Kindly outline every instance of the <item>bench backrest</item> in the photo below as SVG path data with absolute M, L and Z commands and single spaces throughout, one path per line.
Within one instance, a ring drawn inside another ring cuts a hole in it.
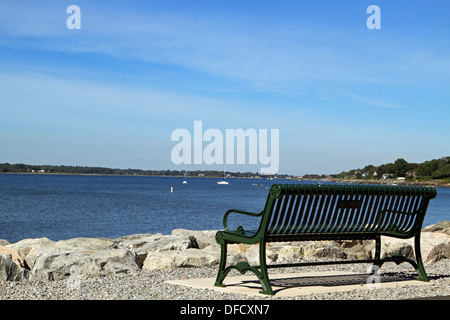
M 260 232 L 264 232 L 267 236 L 277 236 L 301 234 L 322 235 L 329 233 L 350 234 L 354 236 L 358 234 L 362 237 L 372 234 L 387 234 L 407 238 L 411 237 L 420 231 L 429 200 L 436 196 L 436 189 L 429 187 L 385 186 L 365 185 L 338 185 L 276 184 L 271 187 L 262 219 Z

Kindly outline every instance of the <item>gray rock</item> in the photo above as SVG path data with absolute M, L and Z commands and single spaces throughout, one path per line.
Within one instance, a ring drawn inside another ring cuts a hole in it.
M 450 259 L 450 242 L 446 243 L 441 243 L 437 245 L 431 250 L 426 259 L 426 262 L 431 263 L 435 263 L 443 259 Z
M 216 243 L 215 236 L 217 232 L 217 230 L 207 230 L 199 231 L 195 230 L 179 229 L 174 229 L 171 234 L 173 236 L 180 236 L 189 239 L 189 236 L 194 236 L 199 246 L 199 249 L 203 249 L 208 246 L 219 247 L 217 248 L 221 247 Z
M 347 255 L 342 248 L 341 249 L 337 243 L 337 246 L 332 245 L 333 242 L 323 241 L 318 241 L 314 242 L 298 242 L 293 244 L 291 243 L 270 243 L 266 248 L 266 264 L 287 263 L 293 263 L 300 262 L 301 259 L 328 258 L 333 259 L 343 259 L 347 258 Z M 248 248 L 245 253 L 245 258 L 250 265 L 259 265 L 259 245 L 253 245 Z
M 209 267 L 219 263 L 220 253 L 212 247 L 209 246 L 204 249 L 188 249 L 180 251 L 161 251 L 149 252 L 142 267 L 143 270 L 169 270 L 184 267 Z
M 347 259 L 347 255 L 342 248 L 338 247 L 334 247 L 329 245 L 324 245 L 321 249 L 316 252 L 315 257 L 320 258 L 340 259 Z
M 12 261 L 18 266 L 22 268 L 25 268 L 25 263 L 18 252 L 19 251 L 15 248 L 4 246 L 0 245 L 0 255 L 4 255 L 11 254 L 12 257 Z
M 382 240 L 381 251 L 381 258 L 391 257 L 397 255 L 401 255 L 407 258 L 413 259 L 414 257 L 414 251 L 412 246 L 411 243 L 404 241 L 390 241 L 388 240 L 384 242 Z M 375 258 L 375 248 L 373 245 L 371 254 L 371 258 Z M 397 240 L 399 239 L 394 239 Z
M 140 269 L 136 261 L 136 256 L 133 251 L 124 249 L 107 249 L 95 252 L 77 251 L 70 252 L 48 253 L 37 256 L 35 262 L 33 269 L 31 271 L 31 279 L 34 280 L 46 281 L 67 279 L 74 268 L 84 278 L 103 276 L 108 274 L 125 273 L 135 273 Z
M 20 256 L 22 260 L 26 263 L 27 263 L 26 258 L 30 251 L 34 251 L 41 247 L 41 246 L 54 243 L 55 242 L 47 238 L 43 237 L 44 238 L 24 239 L 20 241 L 6 246 L 12 248 L 16 249 Z M 33 266 L 26 265 L 25 268 L 26 266 L 29 270 Z
M 156 235 L 143 235 L 140 237 L 134 237 L 126 239 L 122 241 L 116 241 L 117 246 L 120 248 L 124 248 L 133 249 L 136 253 L 136 257 L 138 265 L 142 267 L 149 253 L 160 252 L 175 251 L 179 251 L 186 250 L 190 241 L 187 236 L 181 236 L 177 235 L 171 236 L 158 234 Z
M 195 237 L 191 235 L 190 237 L 189 235 L 189 242 L 187 248 L 187 249 L 191 249 L 191 248 L 195 249 L 199 249 L 199 246 Z
M 450 221 L 446 220 L 448 221 L 442 221 L 433 225 L 428 226 L 423 229 L 422 228 L 422 232 L 439 232 L 444 233 L 448 235 L 450 235 Z
M 343 249 L 339 246 L 335 246 L 329 242 L 315 241 L 317 242 L 312 242 L 308 244 L 303 248 L 304 252 L 303 257 L 306 258 L 320 258 L 341 259 L 346 259 L 347 255 Z
M 165 235 L 159 234 L 153 235 L 147 234 L 123 237 L 114 240 L 118 247 L 123 248 L 131 248 L 136 252 L 138 265 L 143 268 L 156 269 L 158 264 L 166 268 L 171 268 L 167 265 L 184 265 L 179 260 L 183 258 L 188 259 L 195 255 L 206 254 L 212 250 L 206 250 L 199 253 L 180 254 L 179 252 L 185 251 L 193 247 L 202 250 L 211 246 L 218 253 L 214 260 L 217 260 L 220 256 L 220 248 L 215 241 L 215 235 L 216 231 L 195 231 L 183 229 L 174 229 L 171 235 Z M 145 268 L 144 263 L 150 253 L 151 257 L 147 262 Z M 203 265 L 209 265 L 209 262 L 204 262 Z M 172 260 L 177 261 L 172 263 L 167 262 Z M 209 257 L 204 261 L 211 261 Z M 156 263 L 150 263 L 153 259 Z M 176 254 L 167 252 L 177 252 Z
M 21 268 L 13 261 L 11 253 L 4 255 L 0 255 L 0 281 L 16 281 L 27 280 L 29 277 L 29 272 L 27 269 Z
M 113 241 L 108 239 L 90 238 L 72 238 L 74 239 L 62 240 L 56 242 L 44 240 L 38 243 L 39 245 L 32 243 L 32 247 L 28 250 L 26 250 L 25 261 L 29 268 L 33 269 L 37 257 L 47 254 L 57 254 L 71 252 L 80 252 L 91 253 L 111 249 L 117 247 Z M 26 247 L 23 244 L 22 250 Z
M 127 249 L 134 250 L 136 254 L 136 260 L 139 266 L 142 267 L 143 263 L 147 256 L 148 252 L 152 251 L 156 251 L 158 248 L 157 240 L 158 241 L 162 239 L 167 238 L 167 236 L 160 234 L 137 234 L 114 239 L 114 241 L 118 248 L 123 248 Z
M 266 247 L 266 260 L 267 264 L 272 264 L 276 263 L 279 257 L 279 253 L 283 247 L 282 245 L 270 244 Z M 251 245 L 246 251 L 244 256 L 246 260 L 247 263 L 251 265 L 258 265 L 260 264 L 259 257 L 259 246 L 257 245 Z M 288 256 L 287 252 L 284 257 Z
M 337 244 L 340 244 L 340 247 L 344 249 L 352 248 L 353 247 L 358 245 L 362 245 L 363 241 L 364 240 L 340 240 L 342 241 L 337 241 Z
M 375 248 L 375 242 L 373 241 L 364 240 L 364 242 L 360 244 L 355 245 L 349 248 L 344 248 L 345 253 L 347 254 L 347 258 L 352 260 L 357 259 L 362 260 L 371 259 L 375 258 L 373 256 Z

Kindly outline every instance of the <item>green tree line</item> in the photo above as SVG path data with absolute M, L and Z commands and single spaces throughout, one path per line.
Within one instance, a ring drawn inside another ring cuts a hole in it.
M 84 174 L 127 175 L 158 176 L 194 176 L 217 177 L 223 177 L 223 171 L 205 170 L 186 171 L 176 170 L 153 170 L 131 169 L 116 169 L 101 167 L 77 166 L 69 166 L 61 165 L 57 166 L 53 165 L 38 165 L 18 164 L 0 163 L 0 173 L 49 173 L 72 174 Z M 227 176 L 247 178 L 252 177 L 259 176 L 259 173 L 245 172 L 226 172 Z M 289 178 L 289 175 L 277 175 L 278 178 Z
M 382 179 L 384 175 L 394 178 L 403 177 L 407 180 L 430 180 L 450 178 L 450 157 L 443 157 L 441 158 L 432 160 L 421 163 L 409 163 L 405 160 L 401 158 L 397 159 L 394 163 L 390 163 L 379 165 L 380 166 L 369 165 L 361 169 L 354 169 L 349 171 L 345 171 L 335 176 L 344 179 L 350 178 L 365 179 Z

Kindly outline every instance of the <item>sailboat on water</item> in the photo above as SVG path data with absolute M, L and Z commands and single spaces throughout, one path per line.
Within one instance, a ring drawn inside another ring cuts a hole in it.
M 230 183 L 226 180 L 225 175 L 225 169 L 224 172 L 224 176 L 223 180 L 217 181 L 217 184 L 223 185 L 227 185 Z

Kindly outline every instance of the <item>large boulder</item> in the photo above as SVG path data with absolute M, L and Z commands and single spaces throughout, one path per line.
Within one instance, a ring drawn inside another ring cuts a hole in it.
M 246 262 L 251 265 L 258 265 L 260 264 L 259 259 L 259 246 L 257 245 L 252 245 L 245 251 L 245 255 L 244 255 Z M 268 245 L 266 248 L 266 260 L 267 264 L 273 264 L 277 262 L 278 258 L 278 252 L 284 247 L 281 245 L 277 246 L 273 245 Z
M 205 231 L 195 231 L 183 229 L 175 229 L 170 236 L 160 236 L 147 243 L 143 244 L 134 250 L 145 255 L 145 259 L 142 264 L 142 269 L 150 271 L 155 270 L 166 270 L 185 267 L 209 267 L 219 263 L 220 255 L 220 246 L 216 243 L 215 238 L 216 231 L 209 230 Z M 232 263 L 236 263 L 242 260 L 242 255 L 230 249 L 228 253 L 228 262 Z
M 210 246 L 209 246 L 201 250 L 199 249 L 192 249 L 168 251 L 161 251 L 149 252 L 147 257 L 141 269 L 150 271 L 157 270 L 167 270 L 185 267 L 209 267 L 218 264 L 220 256 L 220 252 Z
M 66 240 L 52 241 L 46 238 L 41 238 L 39 239 L 27 239 L 8 246 L 9 247 L 17 248 L 20 254 L 24 260 L 27 266 L 30 270 L 33 269 L 36 262 L 37 257 L 49 254 L 55 254 L 71 252 L 84 252 L 89 253 L 116 248 L 115 244 L 112 240 L 95 238 L 75 238 Z
M 442 221 L 440 222 L 426 227 L 421 231 L 424 232 L 437 232 L 444 233 L 448 235 L 450 235 L 450 221 Z
M 54 241 L 47 238 L 40 238 L 36 239 L 25 239 L 13 244 L 5 246 L 12 250 L 17 250 L 20 257 L 24 262 L 24 266 L 30 270 L 30 280 L 60 280 L 68 277 L 71 273 L 71 269 L 76 270 L 84 277 L 92 277 L 104 275 L 109 273 L 128 272 L 134 272 L 140 269 L 136 262 L 136 255 L 134 251 L 125 249 L 119 249 L 113 240 L 100 238 L 75 238 L 66 240 Z
M 346 253 L 348 258 L 354 260 L 354 259 L 363 260 L 372 259 L 373 251 L 375 247 L 375 242 L 371 240 L 360 240 L 354 241 L 356 240 L 346 241 L 339 241 L 340 246 L 344 251 Z
M 168 269 L 177 267 L 196 266 L 198 267 L 209 266 L 217 263 L 220 256 L 220 246 L 216 243 L 215 238 L 216 231 L 206 230 L 208 231 L 197 231 L 182 229 L 174 229 L 171 235 L 155 234 L 146 234 L 127 236 L 115 239 L 113 240 L 119 248 L 131 248 L 137 253 L 137 264 L 145 270 Z M 204 257 L 200 257 L 203 253 Z
M 421 252 L 422 258 L 426 259 L 434 247 L 442 243 L 448 243 L 450 240 L 450 235 L 438 231 L 436 232 L 421 232 L 420 242 Z M 414 247 L 414 238 L 408 239 L 399 239 L 387 237 L 382 237 L 382 251 L 401 246 L 410 246 L 412 251 Z M 410 250 L 405 248 L 404 250 Z
M 449 226 L 449 221 L 444 221 L 437 224 L 429 226 L 423 229 L 420 236 L 421 254 L 425 262 L 437 261 L 430 252 L 437 252 L 441 251 L 438 259 L 442 259 L 446 257 L 445 250 L 442 253 L 442 248 L 444 248 L 446 243 L 450 243 L 450 234 L 447 233 Z M 382 236 L 381 241 L 382 245 L 381 250 L 381 258 L 400 254 L 409 258 L 414 258 L 414 238 L 408 239 L 401 239 Z M 375 241 L 371 240 L 366 240 L 362 241 L 340 241 L 341 246 L 350 257 L 352 256 L 361 259 L 373 259 L 375 252 Z M 435 249 L 436 245 L 440 248 Z M 438 245 L 443 244 L 443 246 Z
M 312 260 L 320 258 L 341 259 L 346 259 L 347 255 L 342 248 L 329 241 L 315 241 L 313 242 L 297 242 L 291 243 L 287 242 L 275 243 L 269 243 L 266 248 L 266 263 L 269 264 L 292 263 L 300 262 L 302 260 Z M 244 256 L 247 262 L 251 265 L 259 264 L 259 245 L 251 245 L 245 251 Z
M 52 244 L 55 242 L 47 238 L 44 237 L 42 238 L 24 239 L 18 242 L 11 244 L 10 244 L 5 247 L 16 249 L 21 258 L 24 262 L 25 266 L 29 269 L 31 269 L 32 268 L 28 265 L 26 260 L 27 256 L 30 252 L 30 251 L 34 251 L 44 245 Z
M 382 241 L 381 254 L 381 258 L 391 257 L 393 256 L 400 255 L 405 257 L 409 259 L 414 258 L 414 251 L 413 246 L 411 243 L 404 241 L 399 241 L 396 238 L 394 242 L 393 240 L 389 239 L 390 240 Z M 372 258 L 374 258 L 375 254 L 375 248 L 373 248 L 372 253 Z
M 0 255 L 0 281 L 14 281 L 27 280 L 29 276 L 29 271 L 26 269 L 20 267 L 14 262 L 11 254 Z
M 446 242 L 448 243 L 441 243 L 435 246 L 429 253 L 426 257 L 425 261 L 429 263 L 435 263 L 443 259 L 450 259 L 450 242 Z
M 207 246 L 220 247 L 217 243 L 215 237 L 215 236 L 217 232 L 216 230 L 212 230 L 196 231 L 184 229 L 174 229 L 171 234 L 173 236 L 178 236 L 183 237 L 189 239 L 190 236 L 196 237 L 195 238 L 199 246 L 199 249 L 203 249 L 207 247 Z
M 306 245 L 304 248 L 303 258 L 307 258 L 312 257 L 319 258 L 342 259 L 346 259 L 347 255 L 343 249 L 327 241 L 318 241 L 316 242 L 312 242 Z
M 30 279 L 43 281 L 54 280 L 61 280 L 66 279 L 74 272 L 85 278 L 103 276 L 108 274 L 125 273 L 135 273 L 140 269 L 136 262 L 136 255 L 132 250 L 120 249 L 107 249 L 94 252 L 83 251 L 61 252 L 45 253 L 36 257 L 34 265 L 31 271 Z
M 190 241 L 189 236 L 173 235 L 166 235 L 158 234 L 154 235 L 148 234 L 144 234 L 140 235 L 128 236 L 120 238 L 114 240 L 116 244 L 119 248 L 126 248 L 134 250 L 136 253 L 137 264 L 142 267 L 149 253 L 177 251 L 182 251 L 188 248 Z
M 16 248 L 9 247 L 0 245 L 0 255 L 5 255 L 10 254 L 12 258 L 12 260 L 17 266 L 21 268 L 25 268 L 25 263 L 21 256 Z

